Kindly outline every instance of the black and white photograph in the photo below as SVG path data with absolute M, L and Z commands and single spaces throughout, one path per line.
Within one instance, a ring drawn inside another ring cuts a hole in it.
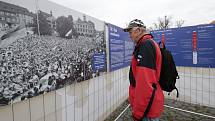
M 95 71 L 93 69 L 93 59 L 94 54 L 106 54 L 105 27 L 105 23 L 92 17 L 86 15 L 71 9 L 63 7 L 50 1 L 42 0 L 0 0 L 0 106 L 11 104 L 23 100 L 58 89 L 73 83 L 77 83 L 88 80 L 101 74 L 106 71 L 106 64 L 103 69 Z

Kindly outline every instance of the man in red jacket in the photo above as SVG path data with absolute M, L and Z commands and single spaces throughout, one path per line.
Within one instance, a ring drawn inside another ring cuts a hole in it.
M 158 45 L 153 39 L 152 35 L 147 32 L 146 27 L 142 21 L 137 19 L 135 19 L 130 22 L 128 26 L 124 29 L 125 32 L 129 32 L 130 36 L 130 38 L 134 41 L 135 45 L 129 75 L 130 82 L 129 91 L 129 102 L 131 106 L 134 121 L 159 121 L 159 119 L 163 111 L 164 99 L 163 91 L 162 90 L 158 82 L 160 77 L 161 65 L 162 58 L 160 50 Z

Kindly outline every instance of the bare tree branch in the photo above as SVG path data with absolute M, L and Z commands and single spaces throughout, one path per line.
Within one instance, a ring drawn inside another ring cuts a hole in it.
M 149 28 L 152 30 L 167 29 L 172 27 L 173 25 L 172 18 L 174 17 L 165 15 L 164 17 L 159 17 L 157 23 L 153 23 L 153 28 Z M 181 19 L 182 20 L 178 20 L 174 23 L 176 23 L 176 27 L 182 27 L 185 21 Z
M 182 27 L 185 21 L 183 20 L 179 20 L 177 21 L 176 22 L 176 27 L 178 28 Z
M 170 28 L 172 24 L 171 19 L 172 21 L 172 16 L 164 16 L 164 18 L 159 17 L 158 19 L 158 23 L 154 23 L 154 26 L 156 30 L 161 29 L 166 29 Z

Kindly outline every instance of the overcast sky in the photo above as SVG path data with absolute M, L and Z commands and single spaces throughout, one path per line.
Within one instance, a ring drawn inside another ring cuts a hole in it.
M 215 20 L 215 0 L 49 0 L 51 1 L 86 14 L 106 22 L 114 24 L 121 27 L 125 27 L 127 23 L 133 19 L 137 18 L 142 20 L 146 25 L 148 27 L 153 25 L 153 23 L 157 22 L 158 17 L 162 17 L 166 15 L 168 16 L 172 16 L 173 17 L 172 21 L 181 20 L 179 19 L 185 20 L 184 26 L 188 26 L 200 24 L 209 23 L 213 20 Z

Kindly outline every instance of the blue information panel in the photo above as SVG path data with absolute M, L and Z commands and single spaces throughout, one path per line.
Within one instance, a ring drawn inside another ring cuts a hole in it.
M 130 65 L 131 60 L 132 56 L 132 54 L 134 46 L 133 42 L 129 39 L 129 37 L 128 33 L 123 32 L 122 28 L 115 26 L 111 24 L 108 24 L 109 36 L 109 44 L 110 64 L 110 71 L 113 71 Z
M 208 67 L 209 66 L 214 68 L 215 66 L 215 25 L 205 25 L 203 26 L 197 26 L 197 39 L 198 51 L 197 49 L 198 57 L 198 65 L 201 66 L 206 67 L 204 66 Z
M 106 60 L 105 62 L 106 58 L 105 56 L 107 56 L 103 53 L 97 53 L 93 55 L 93 70 L 94 72 L 99 71 L 104 71 L 106 67 L 105 68 L 106 64 Z
M 178 28 L 169 29 L 165 30 L 161 30 L 153 31 L 151 32 L 154 37 L 155 41 L 160 42 L 160 41 L 164 41 L 166 46 L 171 52 L 174 58 L 175 62 L 177 66 L 181 66 L 202 67 L 215 67 L 215 47 L 214 49 L 215 41 L 215 25 L 200 25 L 198 26 L 193 26 Z

